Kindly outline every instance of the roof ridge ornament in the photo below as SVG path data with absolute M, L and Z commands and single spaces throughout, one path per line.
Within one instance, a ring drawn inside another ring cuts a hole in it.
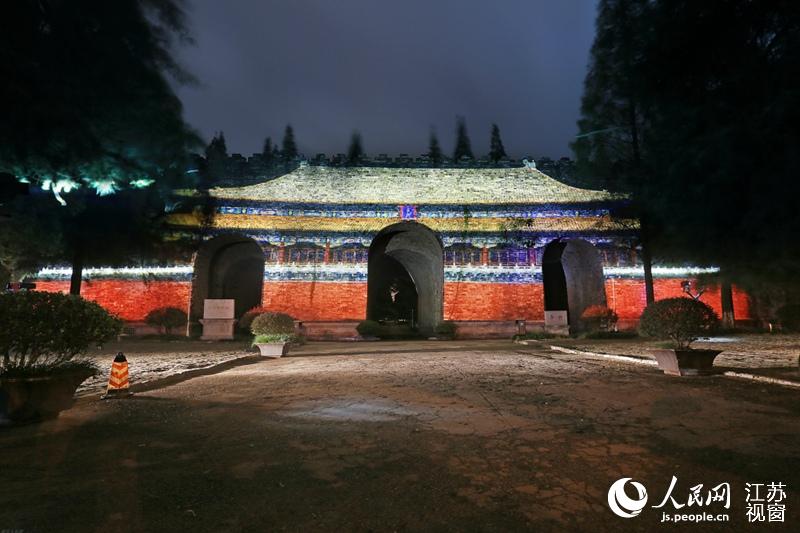
M 536 163 L 534 159 L 528 159 L 526 158 L 522 160 L 523 165 L 527 168 L 536 169 Z

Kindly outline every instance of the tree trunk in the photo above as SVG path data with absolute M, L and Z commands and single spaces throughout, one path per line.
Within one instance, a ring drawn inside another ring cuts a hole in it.
M 75 249 L 73 256 L 71 277 L 70 284 L 70 294 L 75 295 L 80 295 L 80 292 L 82 280 L 82 275 L 84 263 L 84 255 L 83 250 L 79 244 Z
M 643 214 L 640 214 L 640 232 L 641 256 L 643 265 L 646 296 L 646 304 L 649 305 L 655 301 L 652 268 L 652 255 L 650 246 L 650 242 L 648 230 L 648 225 Z
M 721 284 L 721 296 L 722 318 L 722 328 L 731 330 L 735 328 L 735 322 L 734 307 L 732 291 L 732 284 L 727 280 L 723 280 Z

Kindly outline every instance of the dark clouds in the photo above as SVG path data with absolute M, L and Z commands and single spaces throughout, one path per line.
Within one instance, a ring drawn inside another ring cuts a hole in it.
M 465 115 L 475 154 L 487 153 L 490 124 L 497 121 L 510 156 L 570 155 L 568 144 L 575 133 L 582 85 L 594 30 L 595 0 L 298 0 L 250 1 L 188 0 L 191 29 L 197 45 L 180 50 L 183 65 L 198 78 L 200 85 L 179 88 L 188 120 L 207 140 L 216 130 L 224 130 L 230 151 L 248 154 L 259 150 L 266 135 L 278 140 L 287 121 L 293 124 L 301 151 L 307 154 L 345 152 L 353 128 L 361 131 L 367 153 L 421 153 L 426 150 L 429 127 L 435 127 L 445 151 L 452 150 L 456 115 Z

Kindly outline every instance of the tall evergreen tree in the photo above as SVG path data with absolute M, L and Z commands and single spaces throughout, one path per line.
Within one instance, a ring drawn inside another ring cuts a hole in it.
M 299 155 L 298 151 L 292 126 L 290 124 L 286 126 L 282 143 L 282 150 L 281 155 L 284 162 L 289 163 L 295 160 Z
M 219 131 L 212 139 L 205 150 L 205 155 L 207 163 L 206 170 L 207 177 L 212 183 L 225 177 L 228 158 L 228 154 L 224 132 Z
M 274 162 L 275 148 L 272 143 L 271 137 L 266 137 L 263 145 L 262 152 L 262 160 L 265 165 L 271 166 Z
M 443 154 L 437 137 L 435 131 L 431 130 L 429 141 L 428 156 L 431 166 L 436 167 L 440 167 L 443 161 Z
M 586 77 L 581 106 L 581 117 L 578 122 L 579 134 L 572 146 L 577 158 L 577 172 L 585 182 L 632 195 L 641 224 L 640 232 L 647 302 L 654 302 L 652 270 L 652 217 L 645 201 L 649 174 L 642 142 L 643 130 L 646 125 L 640 88 L 642 65 L 641 50 L 647 46 L 646 40 L 650 0 L 601 0 L 598 6 L 595 40 L 591 49 L 589 70 Z
M 458 163 L 462 157 L 466 157 L 470 159 L 474 159 L 473 153 L 471 149 L 471 143 L 467 131 L 465 120 L 463 117 L 458 117 L 457 122 L 455 148 L 453 157 L 454 163 Z
M 361 135 L 358 131 L 354 131 L 351 137 L 350 145 L 348 149 L 347 160 L 348 165 L 354 166 L 359 164 L 364 156 L 364 151 L 362 145 L 362 140 Z
M 507 157 L 497 124 L 492 124 L 491 133 L 489 158 L 494 164 Z
M 158 239 L 152 230 L 164 212 L 162 200 L 174 186 L 184 186 L 187 153 L 199 140 L 183 120 L 181 105 L 168 78 L 181 82 L 190 78 L 173 59 L 171 44 L 185 35 L 184 14 L 179 0 L 120 0 L 112 3 L 81 0 L 75 2 L 27 1 L 8 3 L 0 20 L 0 50 L 13 52 L 3 54 L 1 78 L 14 81 L 0 84 L 0 172 L 8 172 L 51 191 L 55 201 L 43 208 L 43 215 L 30 223 L 56 218 L 61 228 L 62 259 L 73 264 L 71 292 L 80 292 L 83 265 L 102 262 L 108 264 L 128 258 L 138 247 L 133 241 Z M 0 233 L 13 225 L 0 224 Z

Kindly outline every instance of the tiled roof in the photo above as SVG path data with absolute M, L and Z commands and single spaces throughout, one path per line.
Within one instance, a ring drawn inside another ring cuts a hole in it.
M 622 195 L 573 187 L 562 183 L 532 168 L 400 168 L 360 167 L 326 167 L 305 165 L 275 179 L 248 186 L 211 189 L 212 196 L 222 199 L 273 202 L 312 202 L 327 203 L 378 204 L 557 204 L 610 201 L 625 199 Z

